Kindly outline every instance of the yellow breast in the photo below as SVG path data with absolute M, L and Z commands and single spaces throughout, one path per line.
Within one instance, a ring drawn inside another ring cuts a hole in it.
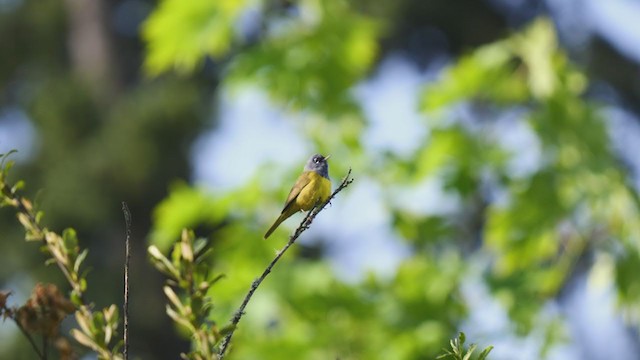
M 330 180 L 314 172 L 310 172 L 309 175 L 310 181 L 301 191 L 297 197 L 296 202 L 300 209 L 306 211 L 310 210 L 317 202 L 323 202 L 327 200 L 331 193 L 331 184 Z

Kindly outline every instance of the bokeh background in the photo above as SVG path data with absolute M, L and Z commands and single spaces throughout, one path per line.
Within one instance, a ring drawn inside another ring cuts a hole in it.
M 92 0 L 0 0 L 0 154 L 17 148 L 12 178 L 26 181 L 26 192 L 45 213 L 44 223 L 53 230 L 75 227 L 83 247 L 89 248 L 89 297 L 99 308 L 121 301 L 125 227 L 120 202 L 126 200 L 133 214 L 134 251 L 131 285 L 131 353 L 139 359 L 175 359 L 190 346 L 164 313 L 163 278 L 149 265 L 145 248 L 152 243 L 167 251 L 185 226 L 210 241 L 215 257 L 211 269 L 227 276 L 212 288 L 212 321 L 225 325 L 253 281 L 301 218 L 290 219 L 266 242 L 261 236 L 280 211 L 282 202 L 307 158 L 315 152 L 331 154 L 330 171 L 335 186 L 351 167 L 356 181 L 333 201 L 258 290 L 235 336 L 230 359 L 433 359 L 460 330 L 482 347 L 493 344 L 492 359 L 637 359 L 640 352 L 640 204 L 638 197 L 640 154 L 640 1 L 628 0 L 405 0 L 397 1 L 283 0 Z M 10 305 L 22 304 L 36 282 L 66 283 L 54 268 L 45 266 L 36 245 L 24 242 L 24 232 L 10 209 L 0 209 L 0 288 L 13 290 Z M 33 359 L 28 343 L 10 321 L 0 323 L 0 359 Z

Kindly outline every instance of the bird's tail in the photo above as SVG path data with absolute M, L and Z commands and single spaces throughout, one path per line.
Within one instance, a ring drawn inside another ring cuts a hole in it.
M 291 215 L 284 212 L 276 219 L 276 220 L 272 226 L 268 229 L 264 236 L 264 239 L 267 239 L 284 220 L 290 216 Z

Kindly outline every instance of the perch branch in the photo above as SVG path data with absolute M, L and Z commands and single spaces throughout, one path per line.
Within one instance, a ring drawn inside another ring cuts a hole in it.
M 354 181 L 350 176 L 352 170 L 350 169 L 338 187 L 324 203 L 315 206 L 307 213 L 294 233 L 290 236 L 289 240 L 282 249 L 277 252 L 276 255 L 263 272 L 258 278 L 254 280 L 249 290 L 241 304 L 231 320 L 231 327 L 230 331 L 223 340 L 218 355 L 220 360 L 224 358 L 232 337 L 239 322 L 245 313 L 245 309 L 256 290 L 271 271 L 274 266 L 289 248 L 298 238 L 303 232 L 309 228 L 315 218 L 331 201 L 336 195 Z

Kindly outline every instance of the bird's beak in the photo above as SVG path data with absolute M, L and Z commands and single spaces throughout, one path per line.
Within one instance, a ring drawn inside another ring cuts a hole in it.
M 324 160 L 327 161 L 331 156 L 332 155 L 328 155 L 324 157 Z

